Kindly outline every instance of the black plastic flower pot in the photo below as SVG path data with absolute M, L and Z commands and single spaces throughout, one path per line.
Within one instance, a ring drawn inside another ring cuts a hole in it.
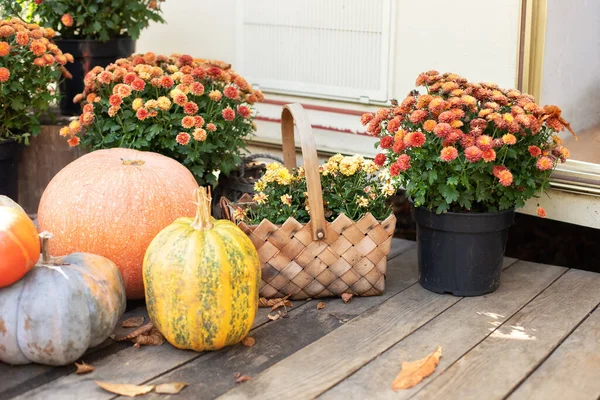
M 0 140 L 0 195 L 4 195 L 10 197 L 13 201 L 18 201 L 18 169 L 19 157 L 23 147 L 23 145 L 12 140 Z
M 106 42 L 101 42 L 96 40 L 60 39 L 56 39 L 55 42 L 64 53 L 71 53 L 74 58 L 74 63 L 67 63 L 66 67 L 73 77 L 70 79 L 63 79 L 59 87 L 61 93 L 60 110 L 63 115 L 77 115 L 81 113 L 81 105 L 73 103 L 73 98 L 78 94 L 83 92 L 84 86 L 83 80 L 85 76 L 90 70 L 96 66 L 105 67 L 120 58 L 126 58 L 135 52 L 135 41 L 130 37 L 122 37 L 110 40 Z
M 418 261 L 420 272 L 420 283 L 424 288 L 437 293 L 448 293 L 458 296 L 477 296 L 492 292 L 498 289 L 509 228 L 514 223 L 514 210 L 489 213 L 453 213 L 437 214 L 425 208 L 413 207 L 412 212 L 417 228 Z

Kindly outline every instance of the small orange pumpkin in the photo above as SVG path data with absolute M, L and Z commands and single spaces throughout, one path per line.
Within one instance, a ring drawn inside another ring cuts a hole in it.
M 11 285 L 21 279 L 27 272 L 33 268 L 39 258 L 40 252 L 40 244 L 37 231 L 31 219 L 23 212 L 17 208 L 5 206 L 0 206 L 0 288 Z
M 142 265 L 145 252 L 152 239 L 164 228 L 178 218 L 195 214 L 195 207 L 189 196 L 198 186 L 191 172 L 179 162 L 160 154 L 120 148 L 94 151 L 79 158 L 68 165 L 55 176 L 44 191 L 38 210 L 38 222 L 40 231 L 54 232 L 56 238 L 50 243 L 50 251 L 58 256 L 79 252 L 91 253 L 105 257 L 114 262 L 121 271 L 129 300 L 144 298 L 144 289 L 142 275 Z

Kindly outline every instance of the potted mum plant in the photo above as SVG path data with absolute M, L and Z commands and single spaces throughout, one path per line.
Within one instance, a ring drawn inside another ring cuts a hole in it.
M 425 89 L 412 91 L 400 104 L 394 102 L 391 108 L 380 109 L 375 115 L 369 113 L 361 116 L 368 133 L 381 139 L 378 144 L 382 151 L 374 160 L 387 168 L 397 183 L 403 184 L 413 203 L 413 217 L 416 222 L 421 286 L 436 292 L 466 296 L 479 295 L 493 291 L 498 287 L 508 230 L 513 221 L 515 209 L 523 206 L 529 198 L 538 197 L 548 188 L 551 173 L 558 163 L 567 160 L 569 152 L 555 133 L 571 127 L 561 116 L 561 110 L 555 106 L 542 107 L 536 104 L 533 97 L 513 89 L 505 91 L 494 84 L 471 83 L 455 74 L 430 71 L 417 76 L 416 85 Z M 544 208 L 538 207 L 538 215 L 545 216 Z
M 157 56 L 153 52 L 118 60 L 104 68 L 95 66 L 84 78 L 85 90 L 76 96 L 75 101 L 83 103 L 83 112 L 79 118 L 60 130 L 71 146 L 83 145 L 93 150 L 120 147 L 156 152 L 178 160 L 190 170 L 201 185 L 216 183 L 215 170 L 227 175 L 240 161 L 240 155 L 245 146 L 245 139 L 255 130 L 251 105 L 263 99 L 262 92 L 254 90 L 246 80 L 222 63 L 210 63 L 194 60 L 190 55 Z
M 75 62 L 67 67 L 73 78 L 62 82 L 60 86 L 61 95 L 60 108 L 63 115 L 79 115 L 82 109 L 72 101 L 75 95 L 83 91 L 83 78 L 95 65 L 104 67 L 118 59 L 130 56 L 135 50 L 135 43 L 141 31 L 148 26 L 151 21 L 164 22 L 161 16 L 161 3 L 165 0 L 114 0 L 110 1 L 94 0 L 1 0 L 7 12 L 33 22 L 40 21 L 58 32 L 57 44 L 62 50 L 73 54 Z
M 30 137 L 35 136 L 40 132 L 40 117 L 47 112 L 49 105 L 56 97 L 55 93 L 49 86 L 57 83 L 63 74 L 68 74 L 63 67 L 74 60 L 70 54 L 62 52 L 52 41 L 55 32 L 50 28 L 43 28 L 35 24 L 27 24 L 19 19 L 0 20 L 0 189 L 0 193 L 17 200 L 18 157 L 23 146 L 29 144 Z

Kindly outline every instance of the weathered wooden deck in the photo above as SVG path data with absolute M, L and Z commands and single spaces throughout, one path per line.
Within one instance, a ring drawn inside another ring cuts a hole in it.
M 83 360 L 96 368 L 89 375 L 76 375 L 74 366 L 55 368 L 32 365 L 16 367 L 0 364 L 0 399 L 111 399 L 117 397 L 97 387 L 93 380 L 135 384 L 183 381 L 191 384 L 174 398 L 207 399 L 220 397 L 227 399 L 377 399 L 381 398 L 454 399 L 599 399 L 600 393 L 600 274 L 507 259 L 500 288 L 496 293 L 481 297 L 463 298 L 431 293 L 419 286 L 414 243 L 395 239 L 390 259 L 386 294 L 380 297 L 355 298 L 347 305 L 339 299 L 324 299 L 325 308 L 317 310 L 317 301 L 295 302 L 287 317 L 271 322 L 267 317 L 268 309 L 260 309 L 251 335 L 257 340 L 254 347 L 234 346 L 218 352 L 198 353 L 177 350 L 168 344 L 136 348 L 130 343 L 107 341 L 103 346 L 88 353 Z M 423 358 L 438 346 L 443 348 L 443 356 L 436 372 L 414 388 L 396 393 L 391 390 L 392 381 L 401 368 L 401 362 Z M 254 377 L 250 381 L 236 385 L 235 373 Z M 142 306 L 127 313 L 125 318 L 147 314 Z M 152 393 L 141 398 L 161 398 L 165 396 Z

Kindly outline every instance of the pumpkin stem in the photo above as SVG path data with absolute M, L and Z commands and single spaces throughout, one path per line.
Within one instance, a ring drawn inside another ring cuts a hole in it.
M 42 261 L 45 263 L 50 263 L 51 259 L 49 252 L 49 242 L 53 235 L 49 232 L 45 231 L 39 234 L 39 236 L 41 241 Z
M 213 227 L 211 220 L 211 204 L 212 196 L 211 198 L 210 188 L 200 187 L 194 192 L 197 198 L 197 212 L 194 221 L 191 226 L 195 229 L 200 230 L 205 229 L 209 229 Z

